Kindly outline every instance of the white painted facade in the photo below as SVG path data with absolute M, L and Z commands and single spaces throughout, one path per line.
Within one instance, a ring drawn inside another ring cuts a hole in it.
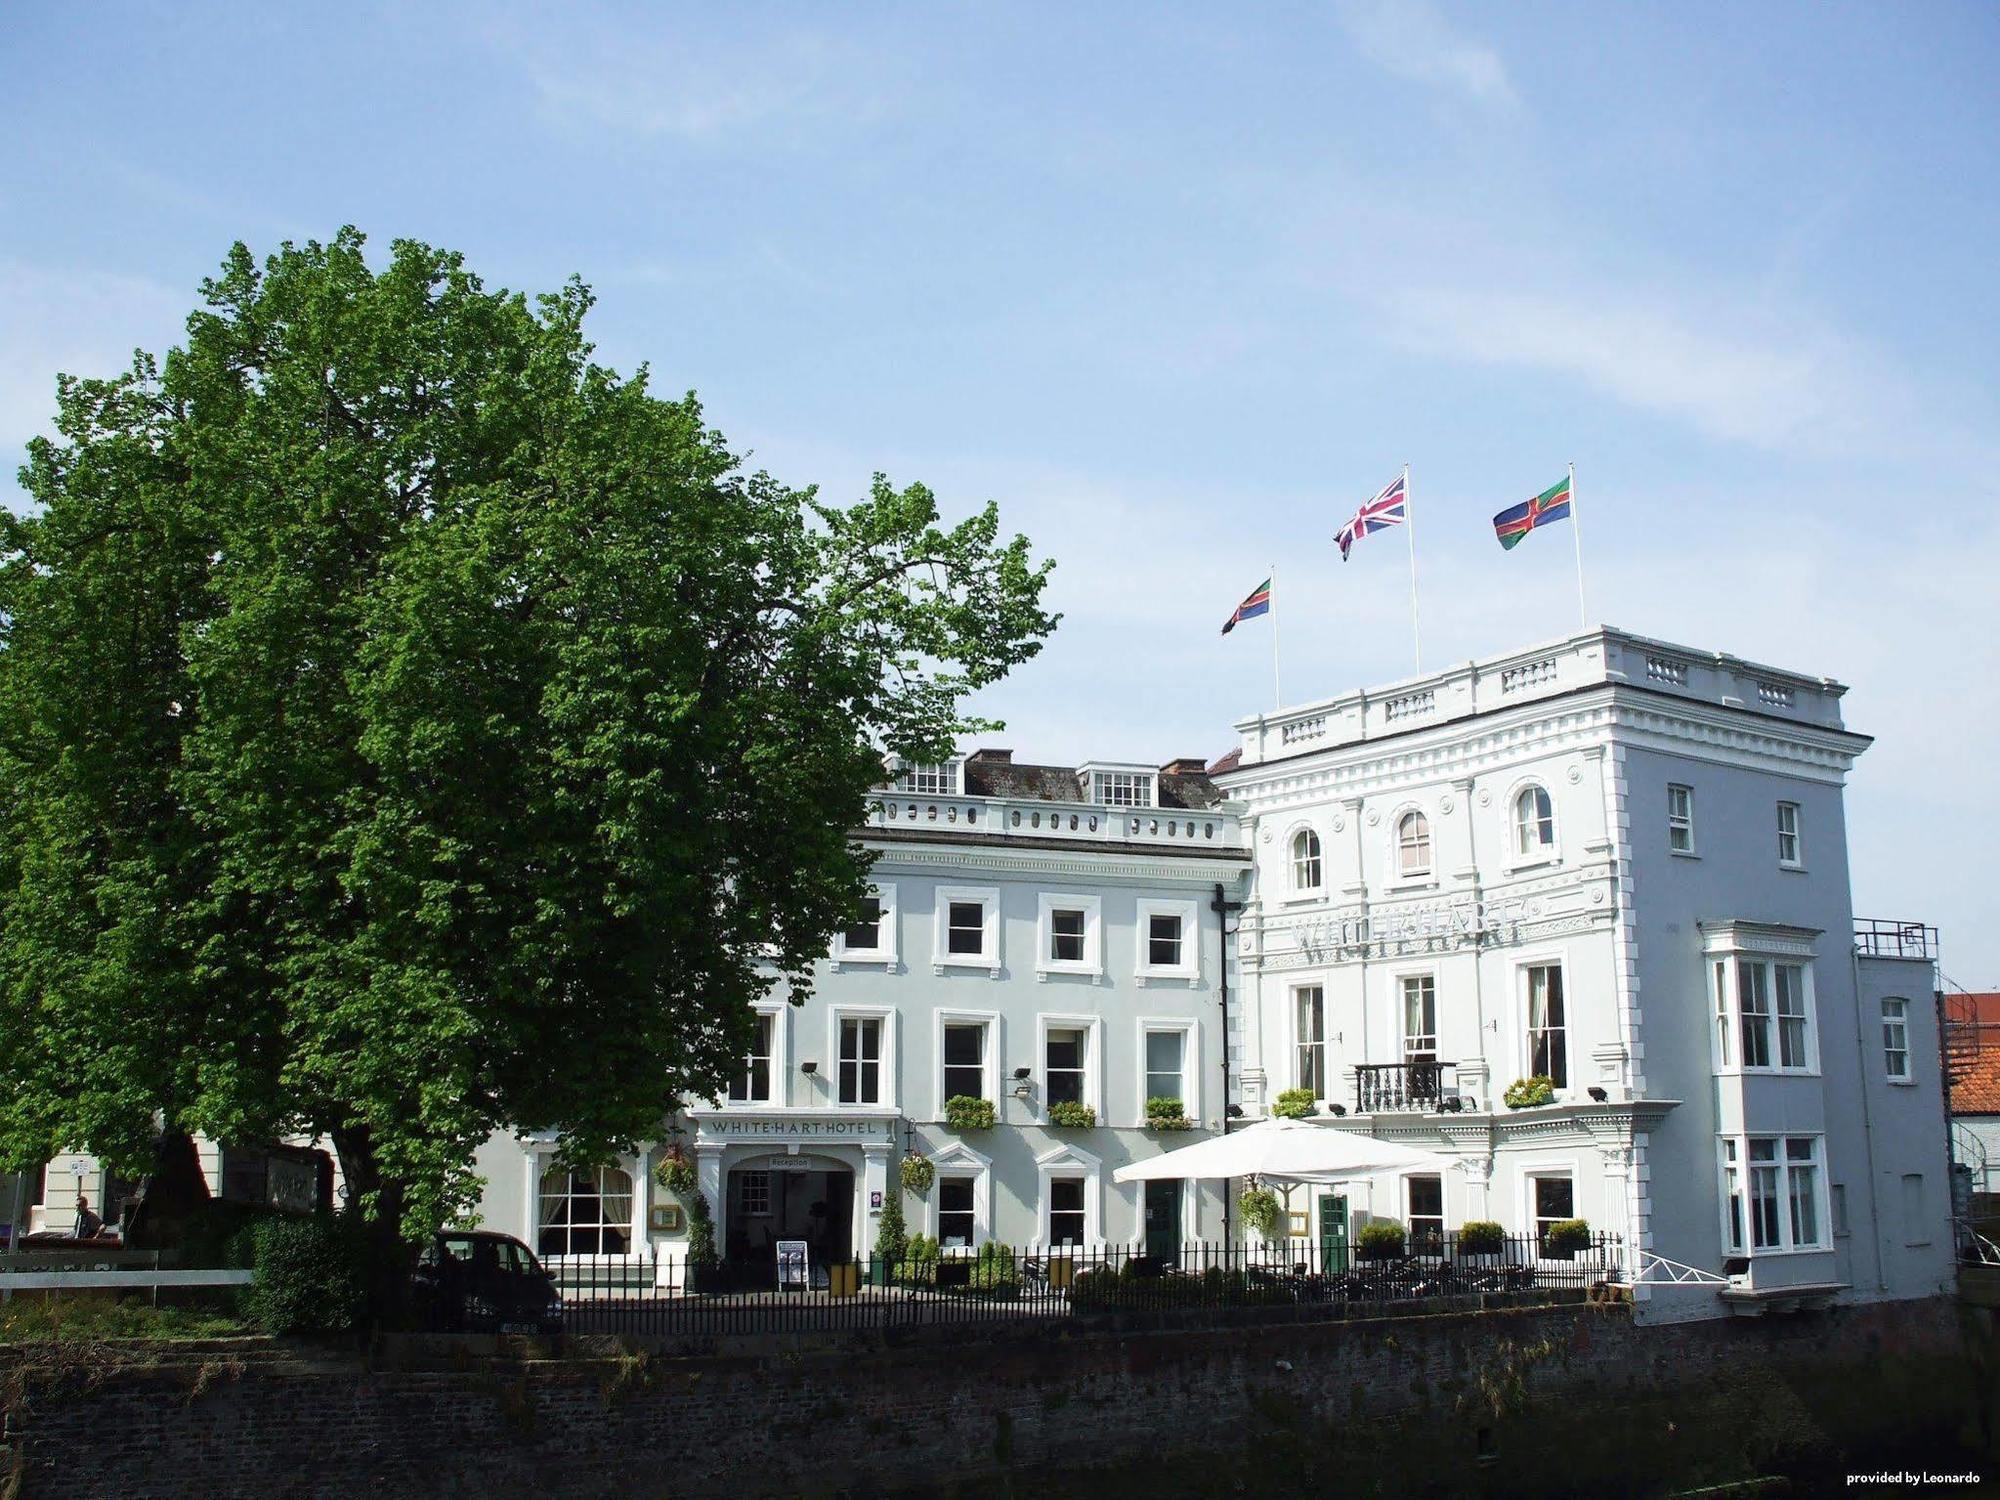
M 1241 722 L 1241 761 L 1216 781 L 1245 812 L 1256 868 L 1236 950 L 1245 1002 L 1239 1101 L 1256 1118 L 1287 1088 L 1312 1086 L 1331 1127 L 1369 1131 L 1451 1157 L 1436 1186 L 1446 1230 L 1478 1218 L 1527 1234 L 1561 1209 L 1625 1240 L 1645 1318 L 1703 1317 L 1808 1302 L 1926 1296 L 1951 1285 L 1953 1270 L 1937 1031 L 1928 963 L 1856 957 L 1842 805 L 1844 773 L 1870 741 L 1842 725 L 1840 684 L 1599 628 L 1531 649 Z M 1352 1220 L 1412 1217 L 1411 1181 L 1386 1175 L 1351 1187 L 1343 1207 Z M 1507 1086 L 1538 1072 L 1555 1077 L 1553 1105 L 1508 1109 Z M 1727 1279 L 1726 1286 L 1654 1286 L 1654 1256 Z M 1904 1052 L 1885 1051 L 1884 1003 L 1899 1000 Z M 1319 1236 L 1326 1197 L 1315 1192 L 1301 1230 Z
M 1056 1241 L 1174 1250 L 1225 1238 L 1220 1184 L 1156 1187 L 1150 1228 L 1145 1187 L 1113 1184 L 1116 1167 L 1219 1131 L 1227 1104 L 1221 1051 L 1223 956 L 1215 890 L 1239 898 L 1248 867 L 1241 824 L 1231 809 L 884 790 L 859 837 L 872 849 L 879 922 L 865 943 L 839 937 L 802 1005 L 776 991 L 759 1007 L 770 1041 L 733 1098 L 691 1105 L 674 1123 L 681 1148 L 694 1160 L 723 1255 L 754 1262 L 774 1239 L 798 1236 L 802 1204 L 820 1254 L 866 1259 L 905 1151 L 933 1161 L 937 1183 L 903 1200 L 909 1233 L 1034 1250 Z M 685 1226 L 670 1223 L 676 1200 L 654 1181 L 659 1142 L 615 1164 L 596 1214 L 618 1232 L 577 1238 L 550 1222 L 570 1210 L 542 1190 L 558 1183 L 553 1140 L 496 1135 L 479 1151 L 482 1225 L 517 1234 L 548 1256 L 652 1249 L 670 1266 L 685 1254 Z M 1160 767 L 1014 768 L 1064 774 L 1072 800 L 1097 793 L 1096 774 L 1151 778 L 1142 794 L 1159 798 Z M 958 1131 L 945 1122 L 945 1101 L 959 1093 L 994 1102 L 994 1127 Z M 1193 1130 L 1160 1130 L 1146 1125 L 1148 1095 L 1180 1097 Z M 1096 1113 L 1091 1127 L 1056 1127 L 1049 1105 L 1068 1093 Z M 967 766 L 954 762 L 947 780 L 960 789 Z

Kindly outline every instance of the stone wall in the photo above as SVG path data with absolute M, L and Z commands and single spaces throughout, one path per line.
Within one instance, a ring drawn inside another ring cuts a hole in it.
M 1951 1451 L 1981 1440 L 1983 1356 L 1953 1303 L 1938 1299 L 1760 1319 L 1635 1328 L 1625 1307 L 1584 1305 L 1331 1324 L 1111 1336 L 970 1335 L 950 1346 L 675 1359 L 630 1352 L 599 1359 L 463 1360 L 465 1369 L 387 1370 L 344 1359 L 69 1365 L 6 1370 L 6 1466 L 19 1497 L 112 1493 L 126 1500 L 349 1495 L 859 1497 L 890 1495 L 1197 1496 L 1242 1494 L 1637 1495 L 1765 1473 Z

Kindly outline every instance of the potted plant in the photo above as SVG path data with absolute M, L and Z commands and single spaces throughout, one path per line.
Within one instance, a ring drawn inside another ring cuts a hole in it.
M 935 1180 L 935 1165 L 930 1159 L 921 1155 L 912 1154 L 904 1157 L 900 1165 L 899 1176 L 903 1189 L 919 1197 L 927 1194 Z
M 1517 1080 L 1504 1090 L 1503 1101 L 1509 1109 L 1520 1109 L 1549 1105 L 1555 1102 L 1555 1086 L 1552 1079 L 1546 1075 L 1537 1075 Z
M 1374 1220 L 1362 1225 L 1355 1239 L 1355 1253 L 1358 1260 L 1369 1261 L 1400 1259 L 1405 1253 L 1406 1235 L 1404 1227 L 1400 1222 L 1389 1220 Z
M 1570 1260 L 1580 1250 L 1588 1250 L 1593 1242 L 1588 1222 L 1580 1219 L 1568 1219 L 1551 1222 L 1543 1232 L 1542 1253 L 1547 1259 Z
M 1293 1119 L 1305 1118 L 1314 1115 L 1316 1102 L 1313 1090 L 1309 1088 L 1294 1088 L 1281 1091 L 1276 1097 L 1271 1112 L 1275 1117 Z
M 945 1123 L 954 1130 L 965 1131 L 991 1129 L 997 1124 L 997 1112 L 993 1101 L 964 1095 L 955 1095 L 945 1102 Z
M 684 1156 L 675 1151 L 660 1162 L 656 1170 L 656 1179 L 661 1186 L 685 1202 L 693 1196 L 698 1186 L 698 1173 L 695 1164 Z
M 1075 1129 L 1090 1129 L 1097 1125 L 1097 1116 L 1093 1108 L 1079 1101 L 1063 1100 L 1049 1106 L 1049 1121 L 1052 1127 Z
M 1459 1256 L 1497 1254 L 1505 1247 L 1504 1227 L 1495 1221 L 1468 1221 L 1461 1225 L 1456 1237 L 1456 1248 Z
M 1268 1187 L 1254 1185 L 1245 1189 L 1238 1199 L 1239 1212 L 1246 1227 L 1253 1229 L 1265 1240 L 1274 1239 L 1280 1222 L 1281 1205 L 1277 1193 Z
M 1157 1095 L 1147 1099 L 1145 1108 L 1147 1128 L 1161 1130 L 1190 1130 L 1195 1128 L 1195 1121 L 1187 1116 L 1181 1099 Z

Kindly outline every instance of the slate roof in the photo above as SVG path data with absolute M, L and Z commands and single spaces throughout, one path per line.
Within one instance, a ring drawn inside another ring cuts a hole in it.
M 1000 797 L 1068 803 L 1086 802 L 1078 767 L 1014 763 L 1008 751 L 975 751 L 963 764 L 963 784 L 966 795 Z M 1155 771 L 1159 807 L 1198 810 L 1209 808 L 1224 800 L 1198 758 L 1186 758 Z

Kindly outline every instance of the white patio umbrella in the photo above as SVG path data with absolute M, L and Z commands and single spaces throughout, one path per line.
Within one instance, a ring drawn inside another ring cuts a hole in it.
M 1221 1179 L 1253 1176 L 1305 1183 L 1329 1183 L 1390 1169 L 1417 1168 L 1441 1169 L 1455 1164 L 1454 1159 L 1334 1127 L 1295 1119 L 1269 1118 L 1246 1128 L 1115 1169 L 1114 1182 L 1168 1179 Z

